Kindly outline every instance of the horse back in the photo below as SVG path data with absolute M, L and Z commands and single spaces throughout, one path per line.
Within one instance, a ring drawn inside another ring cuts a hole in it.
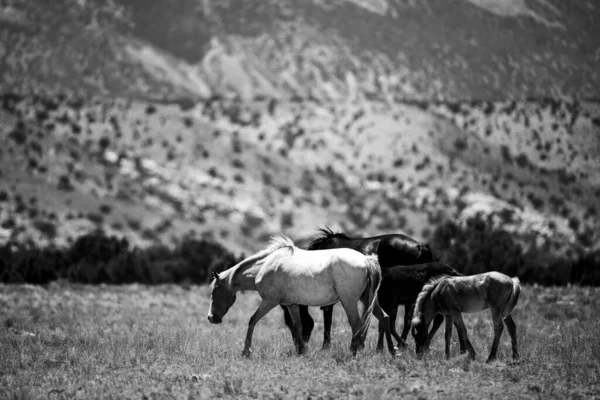
M 461 274 L 453 268 L 446 264 L 439 262 L 410 265 L 397 265 L 382 270 L 383 283 L 380 291 L 385 296 L 392 296 L 398 298 L 401 303 L 409 303 L 414 302 L 425 284 L 431 279 L 440 275 L 461 276 Z
M 339 301 L 339 291 L 348 291 L 346 286 L 353 290 L 356 285 L 360 286 L 355 289 L 361 294 L 364 289 L 362 285 L 365 280 L 366 256 L 354 250 L 346 248 L 319 250 L 309 251 L 295 248 L 293 252 L 281 252 L 265 258 L 255 279 L 257 291 L 263 299 L 269 299 L 285 305 L 290 304 L 302 304 L 312 306 L 323 306 L 332 304 Z
M 421 244 L 413 239 L 403 235 L 397 234 L 375 237 L 364 247 L 365 251 L 371 251 L 376 246 L 380 264 L 382 268 L 387 268 L 402 264 L 403 265 L 409 265 L 431 261 L 432 253 L 429 247 Z
M 444 299 L 445 304 L 453 304 L 460 305 L 461 312 L 477 312 L 489 307 L 494 312 L 498 312 L 504 315 L 504 309 L 511 311 L 519 297 L 520 289 L 520 285 L 512 279 L 506 275 L 495 271 L 467 276 L 459 276 L 451 277 L 442 281 L 434 291 L 435 295 Z

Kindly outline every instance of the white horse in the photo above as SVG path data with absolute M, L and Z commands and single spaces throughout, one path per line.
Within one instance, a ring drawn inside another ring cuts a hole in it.
M 295 342 L 298 354 L 302 354 L 305 349 L 298 305 L 325 306 L 341 301 L 349 321 L 352 331 L 351 351 L 355 354 L 358 349 L 363 347 L 372 312 L 387 329 L 387 342 L 390 353 L 395 354 L 390 332 L 389 317 L 379 307 L 376 294 L 381 282 L 381 271 L 376 255 L 366 255 L 348 248 L 326 250 L 308 251 L 296 247 L 290 239 L 284 236 L 273 237 L 268 248 L 259 252 L 220 274 L 214 273 L 214 280 L 211 285 L 211 296 L 208 320 L 212 323 L 218 324 L 236 300 L 236 292 L 243 290 L 253 290 L 258 292 L 262 299 L 257 311 L 250 317 L 243 354 L 249 357 L 253 331 L 257 322 L 276 306 L 283 305 L 287 307 L 293 320 Z M 358 310 L 359 300 L 364 306 L 362 316 Z

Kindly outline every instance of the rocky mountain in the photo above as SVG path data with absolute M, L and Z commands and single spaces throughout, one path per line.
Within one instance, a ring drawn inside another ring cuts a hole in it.
M 592 0 L 567 3 L 556 0 L 430 0 L 244 1 L 177 0 L 152 4 L 136 0 L 61 0 L 43 5 L 23 0 L 0 6 L 0 239 L 62 244 L 95 227 L 125 235 L 141 245 L 157 242 L 171 243 L 190 230 L 220 240 L 236 251 L 249 251 L 263 247 L 268 235 L 281 232 L 306 240 L 320 224 L 359 234 L 402 231 L 426 241 L 439 222 L 447 218 L 461 221 L 478 212 L 491 215 L 498 227 L 514 232 L 527 245 L 539 244 L 557 252 L 585 251 L 599 246 L 597 202 L 600 197 L 600 129 L 599 78 L 600 38 L 593 23 L 600 9 Z

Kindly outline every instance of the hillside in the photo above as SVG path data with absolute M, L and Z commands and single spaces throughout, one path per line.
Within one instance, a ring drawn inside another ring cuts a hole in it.
M 310 237 L 316 226 L 325 224 L 358 234 L 401 231 L 425 240 L 442 219 L 462 220 L 479 211 L 492 215 L 500 228 L 515 232 L 529 245 L 536 243 L 562 253 L 598 247 L 597 201 L 600 196 L 600 112 L 597 71 L 600 43 L 591 23 L 600 11 L 591 0 L 566 5 L 557 1 L 464 1 L 284 1 L 255 3 L 239 0 L 214 3 L 183 0 L 148 7 L 140 1 L 58 1 L 42 7 L 25 0 L 3 7 L 0 14 L 1 56 L 0 165 L 0 238 L 60 244 L 97 226 L 129 237 L 139 244 L 175 241 L 190 230 L 214 238 L 241 252 L 261 248 L 269 235 L 281 231 L 301 240 Z

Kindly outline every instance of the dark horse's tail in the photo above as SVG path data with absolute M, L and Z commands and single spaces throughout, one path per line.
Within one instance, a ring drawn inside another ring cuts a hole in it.
M 367 285 L 361 298 L 365 300 L 363 314 L 361 317 L 361 325 L 360 329 L 352 339 L 359 339 L 359 343 L 364 344 L 369 326 L 371 317 L 377 298 L 377 293 L 381 283 L 382 277 L 381 269 L 379 264 L 377 255 L 373 254 L 365 256 L 365 266 L 367 269 Z

